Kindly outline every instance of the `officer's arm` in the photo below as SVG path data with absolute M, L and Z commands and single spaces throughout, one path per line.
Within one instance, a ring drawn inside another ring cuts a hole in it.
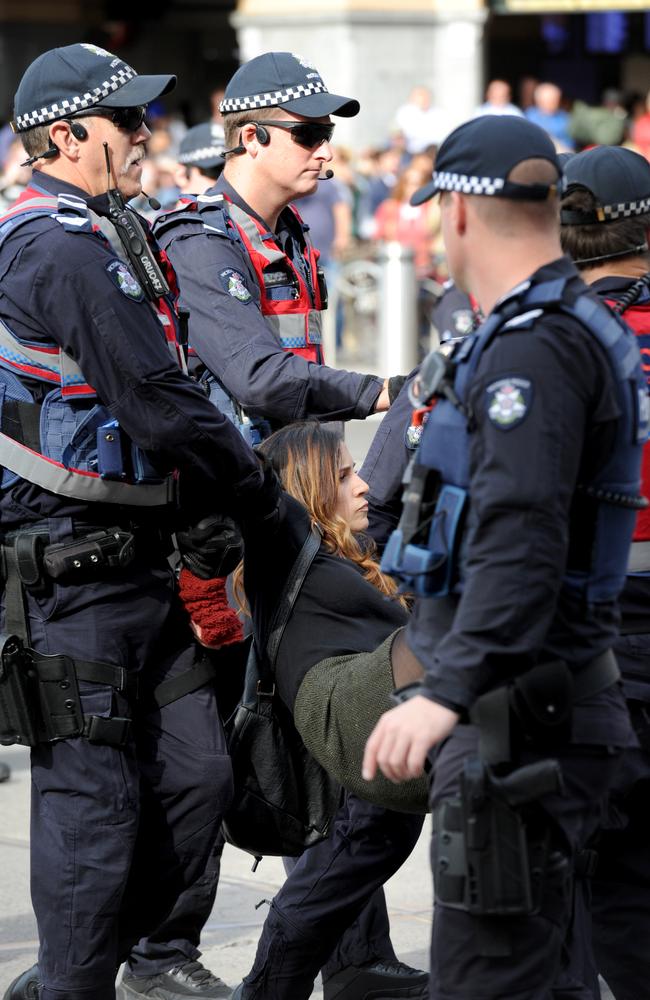
M 449 707 L 468 708 L 479 694 L 531 666 L 544 643 L 555 611 L 567 555 L 569 511 L 579 472 L 595 372 L 601 381 L 600 399 L 613 399 L 603 366 L 597 363 L 591 347 L 576 329 L 564 329 L 562 338 L 546 334 L 540 326 L 533 331 L 502 335 L 484 354 L 471 388 L 470 401 L 476 425 L 471 436 L 471 500 L 467 531 L 467 562 L 464 588 L 450 629 L 434 650 L 432 639 L 430 602 L 422 601 L 408 627 L 407 644 L 426 668 L 426 685 L 432 698 Z M 513 419 L 508 402 L 497 396 L 499 390 L 511 384 L 515 377 L 521 390 L 517 405 L 520 418 Z M 605 427 L 611 429 L 616 410 L 601 415 Z
M 233 505 L 235 494 L 252 498 L 262 482 L 258 461 L 234 426 L 209 402 L 199 387 L 177 367 L 164 338 L 162 327 L 146 301 L 127 287 L 122 289 L 109 266 L 113 261 L 95 237 L 54 232 L 45 233 L 26 249 L 22 264 L 35 274 L 29 306 L 36 324 L 46 317 L 51 335 L 76 361 L 84 375 L 133 441 L 171 467 L 188 468 L 205 488 L 216 487 L 228 505 Z M 65 270 L 56 265 L 65 253 Z
M 309 362 L 297 355 L 284 351 L 263 317 L 259 305 L 259 291 L 241 251 L 222 237 L 196 234 L 188 238 L 175 238 L 166 249 L 178 275 L 181 292 L 181 302 L 190 312 L 190 342 L 207 368 L 216 374 L 227 389 L 248 411 L 284 423 L 311 417 L 334 419 L 364 418 L 374 411 L 383 388 L 382 380 L 373 376 L 342 371 Z M 230 280 L 233 269 L 237 274 L 236 282 Z
M 376 431 L 359 473 L 360 477 L 369 484 L 369 527 L 368 532 L 382 550 L 392 530 L 397 526 L 402 508 L 403 477 L 410 459 L 414 453 L 407 445 L 407 435 L 411 422 L 413 407 L 409 399 L 408 390 L 413 380 L 412 372 Z

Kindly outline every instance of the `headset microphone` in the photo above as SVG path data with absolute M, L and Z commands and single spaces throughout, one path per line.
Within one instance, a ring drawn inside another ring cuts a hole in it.
M 41 159 L 49 159 L 59 155 L 59 149 L 52 143 L 49 148 L 44 152 L 30 157 L 19 165 L 22 166 L 30 166 L 38 160 Z
M 318 179 L 321 180 L 325 180 L 332 179 L 334 176 L 334 171 L 330 169 L 327 169 L 324 174 L 319 176 Z
M 142 191 L 142 195 L 147 201 L 149 205 L 152 210 L 157 211 L 161 210 L 162 206 L 158 199 L 154 197 L 148 195 L 146 192 Z

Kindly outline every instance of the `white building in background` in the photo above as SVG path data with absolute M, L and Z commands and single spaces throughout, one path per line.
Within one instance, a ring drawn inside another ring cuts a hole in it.
M 237 31 L 242 62 L 270 49 L 298 52 L 317 66 L 327 86 L 336 92 L 356 97 L 361 102 L 362 112 L 355 120 L 338 119 L 337 141 L 354 148 L 383 144 L 398 108 L 406 102 L 413 87 L 420 85 L 431 91 L 434 106 L 444 118 L 443 133 L 470 116 L 482 98 L 482 75 L 483 28 L 487 13 L 483 0 L 307 0 L 240 0 L 231 21 Z

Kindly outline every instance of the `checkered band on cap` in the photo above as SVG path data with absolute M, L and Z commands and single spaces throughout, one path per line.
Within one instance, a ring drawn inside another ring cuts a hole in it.
M 621 218 L 626 218 L 642 214 L 650 213 L 650 198 L 646 198 L 641 200 L 611 205 L 604 205 L 602 209 L 606 219 L 612 221 Z
M 321 81 L 304 84 L 299 84 L 282 90 L 243 97 L 224 98 L 221 102 L 219 108 L 222 113 L 242 111 L 266 107 L 271 107 L 279 105 L 307 96 L 318 93 L 328 93 L 326 86 Z
M 210 147 L 205 147 L 183 153 L 178 156 L 178 162 L 182 164 L 191 164 L 197 161 L 205 160 L 223 156 L 225 147 L 223 146 L 214 146 Z
M 86 93 L 69 98 L 64 98 L 48 107 L 37 108 L 33 111 L 16 117 L 15 122 L 16 131 L 24 131 L 40 125 L 46 124 L 74 113 L 96 105 L 104 98 L 118 90 L 138 74 L 127 63 L 123 66 L 102 83 Z
M 503 178 L 492 178 L 445 172 L 434 171 L 433 180 L 438 190 L 455 191 L 467 194 L 484 195 L 496 195 L 503 189 L 505 182 Z

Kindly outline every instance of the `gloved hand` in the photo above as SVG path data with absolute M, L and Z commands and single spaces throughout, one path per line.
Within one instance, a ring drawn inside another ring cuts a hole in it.
M 407 376 L 401 375 L 388 377 L 388 393 L 390 404 L 392 405 L 404 385 L 407 380 Z
M 231 518 L 220 514 L 213 514 L 203 518 L 194 525 L 188 526 L 176 531 L 176 538 L 183 565 L 193 574 L 203 580 L 226 576 L 234 570 L 243 557 L 243 542 L 237 526 Z

